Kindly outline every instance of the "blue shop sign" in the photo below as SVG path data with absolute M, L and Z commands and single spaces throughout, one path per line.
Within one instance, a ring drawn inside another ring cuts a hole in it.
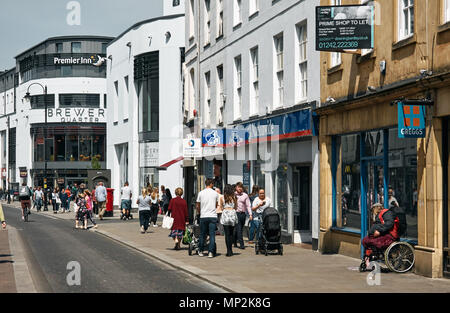
M 398 138 L 425 138 L 425 106 L 421 105 L 407 105 L 400 102 L 398 104 Z

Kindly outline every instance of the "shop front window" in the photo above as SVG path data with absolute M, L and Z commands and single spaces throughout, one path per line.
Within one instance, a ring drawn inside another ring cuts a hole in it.
M 346 227 L 357 230 L 360 230 L 361 226 L 361 196 L 360 143 L 360 135 L 358 134 L 337 137 L 337 150 L 336 195 L 337 197 L 336 202 L 337 206 L 336 219 L 336 226 L 341 227 Z
M 392 203 L 395 199 L 400 208 L 404 210 L 406 214 L 407 227 L 406 232 L 402 237 L 410 239 L 417 239 L 417 204 L 418 200 L 417 181 L 417 140 L 413 138 L 398 138 L 398 129 L 391 129 L 389 132 L 389 190 L 392 195 L 388 201 L 390 208 Z
M 370 211 L 373 204 L 381 203 L 385 206 L 389 203 L 389 209 L 393 208 L 392 202 L 398 203 L 399 207 L 404 210 L 407 216 L 407 232 L 401 236 L 410 239 L 417 239 L 417 203 L 418 199 L 417 188 L 417 140 L 413 138 L 398 139 L 398 128 L 386 130 L 380 130 L 355 134 L 339 136 L 335 137 L 333 145 L 334 154 L 333 173 L 335 202 L 333 216 L 333 226 L 351 231 L 364 232 L 371 228 Z M 388 200 L 384 199 L 387 194 L 391 194 Z
M 79 139 L 79 147 L 80 151 L 79 160 L 82 161 L 91 161 L 92 153 L 92 136 L 80 136 Z
M 70 135 L 66 137 L 67 143 L 66 157 L 66 161 L 78 161 L 78 136 L 76 135 Z
M 65 154 L 66 156 L 65 149 L 66 151 L 65 146 L 66 141 L 64 135 L 56 135 L 55 138 L 55 161 L 65 161 Z
M 93 139 L 93 157 L 96 157 L 98 161 L 103 161 L 105 160 L 104 156 L 105 150 L 105 136 L 101 135 L 102 136 L 94 136 Z

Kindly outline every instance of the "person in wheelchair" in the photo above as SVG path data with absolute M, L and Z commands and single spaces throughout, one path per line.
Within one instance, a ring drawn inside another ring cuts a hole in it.
M 366 268 L 369 268 L 370 258 L 373 249 L 384 250 L 394 242 L 399 240 L 399 220 L 394 211 L 386 209 L 381 203 L 377 203 L 372 206 L 372 216 L 373 224 L 369 231 L 369 234 L 363 239 L 362 243 L 365 249 L 365 256 Z

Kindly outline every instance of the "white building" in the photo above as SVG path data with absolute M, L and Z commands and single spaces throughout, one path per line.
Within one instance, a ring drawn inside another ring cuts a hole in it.
M 108 167 L 111 171 L 112 185 L 114 189 L 114 206 L 120 206 L 120 189 L 127 180 L 132 188 L 133 197 L 132 206 L 136 207 L 136 200 L 141 188 L 148 185 L 157 186 L 164 185 L 174 193 L 174 189 L 183 186 L 181 163 L 182 113 L 181 109 L 182 97 L 182 63 L 184 59 L 184 1 L 164 0 L 164 16 L 143 21 L 132 26 L 110 43 L 107 49 L 108 63 L 107 82 L 108 98 L 111 104 L 107 125 L 107 138 Z
M 75 183 L 86 183 L 88 178 L 87 169 L 92 168 L 94 158 L 103 169 L 106 165 L 106 65 L 103 58 L 106 52 L 106 46 L 113 38 L 94 36 L 66 36 L 50 38 L 25 51 L 16 57 L 16 68 L 0 74 L 0 112 L 0 144 L 1 148 L 0 159 L 2 170 L 1 188 L 16 187 L 24 181 L 31 186 L 64 186 Z M 44 104 L 47 103 L 47 118 Z M 30 98 L 25 98 L 28 91 Z M 44 140 L 45 131 L 47 135 Z
M 214 136 L 218 138 L 215 143 L 228 145 L 242 139 L 245 145 L 240 148 L 212 149 L 196 164 L 185 160 L 183 165 L 192 167 L 186 171 L 186 177 L 199 177 L 198 186 L 202 187 L 205 178 L 215 178 L 217 187 L 242 181 L 250 191 L 254 185 L 263 186 L 281 215 L 284 240 L 288 242 L 312 242 L 315 250 L 318 242 L 319 224 L 318 192 L 319 186 L 318 140 L 313 135 L 312 109 L 320 102 L 320 88 L 319 53 L 315 51 L 314 39 L 315 29 L 315 7 L 318 1 L 300 0 L 266 1 L 256 0 L 245 1 L 237 0 L 191 0 L 186 3 L 186 48 L 184 121 L 194 136 L 203 137 L 203 144 L 207 145 L 206 136 L 217 130 Z M 264 162 L 263 154 L 257 152 L 267 150 L 266 140 L 280 139 L 277 144 L 279 151 L 273 150 L 268 153 L 272 158 L 279 157 L 271 166 Z M 272 126 L 279 126 L 278 132 L 273 132 Z M 247 132 L 236 129 L 245 128 Z

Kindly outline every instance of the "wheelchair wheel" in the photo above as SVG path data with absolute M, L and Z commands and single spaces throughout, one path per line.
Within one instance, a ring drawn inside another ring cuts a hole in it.
M 390 270 L 399 273 L 404 273 L 408 271 L 413 267 L 415 260 L 414 249 L 409 243 L 403 242 L 394 242 L 386 249 L 385 254 L 385 262 Z

